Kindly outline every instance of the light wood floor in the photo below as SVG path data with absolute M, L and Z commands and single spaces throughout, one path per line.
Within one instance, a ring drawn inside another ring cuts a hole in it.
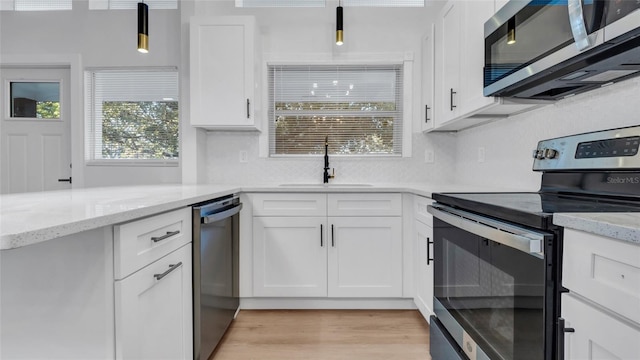
M 428 325 L 418 311 L 407 310 L 241 310 L 211 358 L 215 360 L 276 360 L 293 359 L 316 360 L 339 359 L 364 359 L 369 360 L 386 359 L 410 360 L 414 359 L 429 360 L 429 332 Z

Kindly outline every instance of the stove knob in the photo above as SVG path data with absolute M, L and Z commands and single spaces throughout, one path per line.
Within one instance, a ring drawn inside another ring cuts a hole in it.
M 534 159 L 542 159 L 543 157 L 543 151 L 541 150 L 533 150 L 533 152 L 532 154 Z
M 552 149 L 545 149 L 544 152 L 544 158 L 548 159 L 552 159 L 557 157 L 558 153 L 556 150 Z

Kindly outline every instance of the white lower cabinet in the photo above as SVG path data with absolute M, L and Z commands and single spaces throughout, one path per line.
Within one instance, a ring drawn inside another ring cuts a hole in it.
M 425 319 L 429 322 L 429 316 L 433 314 L 433 288 L 434 284 L 433 273 L 434 269 L 433 256 L 433 219 L 431 215 L 427 210 L 428 205 L 433 203 L 432 199 L 419 196 L 413 196 L 413 236 L 414 242 L 413 247 L 414 251 L 413 255 L 414 263 L 414 303 Z
M 333 297 L 402 297 L 402 233 L 400 217 L 329 217 L 330 231 L 328 253 L 328 296 Z
M 415 273 L 414 277 L 415 281 L 415 287 L 414 300 L 419 310 L 427 320 L 433 313 L 433 251 L 433 229 L 429 226 L 418 221 L 414 223 L 415 244 L 416 254 L 414 255 L 415 263 Z
M 563 265 L 563 286 L 570 292 L 562 295 L 562 309 L 561 320 L 565 322 L 564 345 L 564 360 L 585 359 L 640 359 L 640 246 L 634 243 L 565 228 L 564 232 Z
M 565 329 L 570 328 L 573 332 L 566 332 L 564 338 L 564 359 L 569 360 L 573 359 L 588 360 L 622 359 L 640 359 L 640 328 L 615 316 L 608 314 L 601 309 L 591 305 L 570 294 L 563 294 L 562 299 L 563 308 L 562 315 L 565 321 Z
M 254 230 L 254 277 L 254 296 L 317 297 L 327 296 L 327 253 L 325 217 L 255 217 L 253 222 Z
M 192 358 L 192 350 L 191 257 L 191 244 L 188 244 L 125 278 L 115 282 L 116 344 L 116 358 L 123 359 L 185 359 Z
M 299 194 L 301 199 L 310 204 L 302 214 L 315 216 L 296 216 L 299 203 L 291 193 L 281 198 L 279 194 L 254 194 L 253 199 L 253 297 L 280 297 L 393 298 L 402 297 L 403 285 L 401 194 L 310 194 Z M 355 213 L 363 213 L 377 216 L 348 216 Z M 277 207 L 264 206 L 279 202 Z M 330 206 L 326 207 L 328 197 Z

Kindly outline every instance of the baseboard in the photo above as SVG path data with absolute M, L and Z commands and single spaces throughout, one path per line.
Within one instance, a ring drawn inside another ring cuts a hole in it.
M 377 298 L 373 299 L 361 298 L 334 299 L 322 298 L 241 298 L 240 303 L 240 308 L 248 310 L 251 309 L 344 309 L 362 309 L 371 310 L 375 309 L 396 310 L 403 310 L 416 309 L 414 300 L 410 298 L 401 298 L 397 299 L 389 298 Z

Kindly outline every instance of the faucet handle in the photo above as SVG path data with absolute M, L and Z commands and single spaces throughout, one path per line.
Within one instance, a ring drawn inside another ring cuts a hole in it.
M 332 179 L 335 178 L 335 168 L 332 168 L 332 174 L 328 177 Z

